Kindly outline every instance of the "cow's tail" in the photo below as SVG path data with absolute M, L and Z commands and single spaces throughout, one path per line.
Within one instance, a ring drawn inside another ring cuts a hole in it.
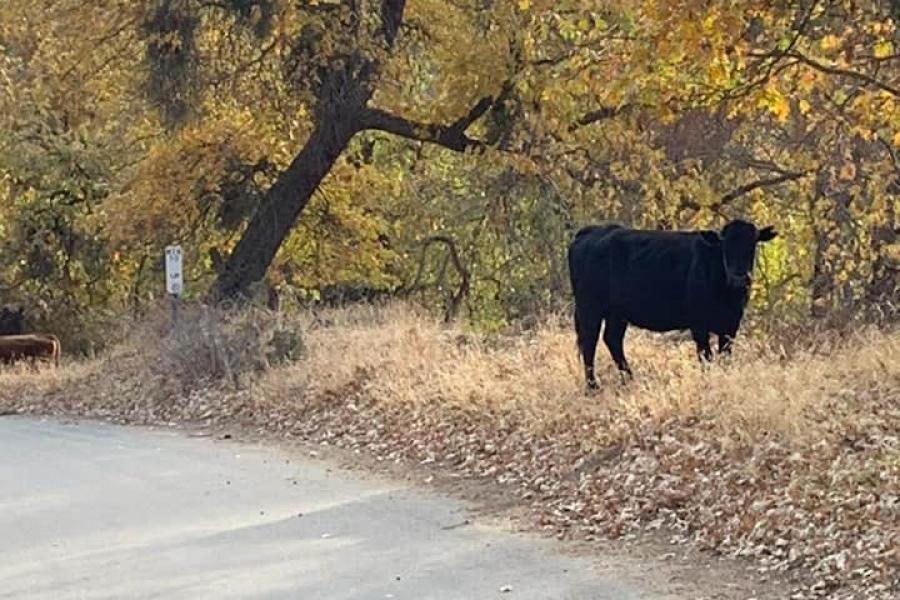
M 567 251 L 567 263 L 572 294 L 576 294 L 577 286 L 575 253 L 576 245 L 579 241 L 582 238 L 596 229 L 596 226 L 586 226 L 577 231 L 569 245 Z
M 572 293 L 574 294 L 576 290 L 575 263 L 573 253 L 574 247 L 574 241 L 573 244 L 569 246 L 567 253 L 567 262 Z
M 577 294 L 577 283 L 574 252 L 575 241 L 582 234 L 584 230 L 580 230 L 576 235 L 575 239 L 570 245 L 567 252 L 567 259 L 571 288 L 573 296 L 573 311 L 574 323 L 576 334 L 575 345 L 580 354 L 581 348 L 581 331 L 579 317 Z

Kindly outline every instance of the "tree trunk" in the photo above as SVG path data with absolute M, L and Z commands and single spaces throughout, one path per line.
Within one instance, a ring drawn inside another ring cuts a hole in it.
M 303 148 L 267 193 L 237 245 L 220 270 L 209 294 L 211 300 L 216 301 L 232 298 L 248 297 L 250 285 L 263 279 L 269 266 L 314 192 L 355 134 L 365 130 L 379 130 L 423 142 L 435 143 L 460 153 L 481 144 L 465 135 L 467 128 L 496 104 L 497 98 L 489 96 L 482 98 L 463 116 L 448 125 L 415 122 L 368 106 L 381 64 L 364 53 L 353 50 L 335 56 L 330 67 L 317 69 L 322 79 L 317 92 L 316 126 Z M 380 0 L 380 27 L 371 33 L 392 49 L 402 22 L 406 0 Z M 513 89 L 509 82 L 500 93 L 499 99 Z M 354 20 L 358 25 L 366 20 Z
M 810 282 L 811 292 L 811 316 L 816 319 L 825 319 L 833 312 L 834 290 L 834 267 L 827 260 L 826 255 L 829 244 L 829 232 L 834 226 L 834 215 L 832 202 L 827 196 L 827 174 L 823 171 L 817 175 L 815 186 L 815 192 L 809 203 L 809 216 L 813 226 L 815 249 L 812 281 Z
M 869 319 L 875 321 L 895 322 L 900 314 L 900 266 L 895 263 L 893 257 L 888 255 L 890 248 L 894 247 L 900 240 L 900 232 L 895 227 L 895 217 L 893 206 L 889 205 L 885 219 L 885 223 L 876 227 L 872 233 L 871 244 L 875 259 L 871 278 L 866 289 L 866 309 Z
M 356 112 L 329 111 L 329 115 L 321 118 L 301 151 L 269 190 L 238 243 L 221 269 L 211 291 L 211 295 L 214 300 L 247 296 L 250 285 L 263 279 L 278 250 L 319 185 L 353 137 L 362 128 Z

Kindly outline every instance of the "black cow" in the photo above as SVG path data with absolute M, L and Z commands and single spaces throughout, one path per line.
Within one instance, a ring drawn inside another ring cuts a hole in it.
M 19 335 L 23 333 L 24 329 L 24 309 L 20 307 L 17 311 L 4 306 L 0 311 L 0 335 Z
M 575 299 L 575 322 L 578 344 L 584 363 L 586 381 L 589 389 L 595 389 L 594 361 L 597 342 L 604 321 L 603 339 L 620 371 L 630 377 L 632 373 L 624 354 L 623 341 L 628 324 L 653 331 L 691 330 L 701 360 L 711 360 L 710 333 L 718 334 L 719 352 L 728 354 L 740 324 L 748 298 L 757 244 L 773 239 L 777 234 L 771 226 L 759 230 L 751 223 L 741 220 L 732 220 L 719 233 L 714 231 L 666 232 L 627 229 L 619 225 L 591 226 L 580 229 L 568 250 L 569 271 Z

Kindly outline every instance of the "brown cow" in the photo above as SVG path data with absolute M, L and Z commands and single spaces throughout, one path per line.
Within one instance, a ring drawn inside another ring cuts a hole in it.
M 0 361 L 10 365 L 20 360 L 31 359 L 33 366 L 38 359 L 52 361 L 58 368 L 61 351 L 61 345 L 59 339 L 51 334 L 27 334 L 23 335 L 0 336 Z

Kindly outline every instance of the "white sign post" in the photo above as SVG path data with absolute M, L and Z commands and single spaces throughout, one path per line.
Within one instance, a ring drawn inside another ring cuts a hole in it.
M 165 250 L 166 280 L 166 290 L 172 300 L 173 321 L 177 323 L 178 317 L 178 308 L 179 300 L 183 290 L 182 250 L 180 246 L 175 245 L 171 246 L 167 246 Z

